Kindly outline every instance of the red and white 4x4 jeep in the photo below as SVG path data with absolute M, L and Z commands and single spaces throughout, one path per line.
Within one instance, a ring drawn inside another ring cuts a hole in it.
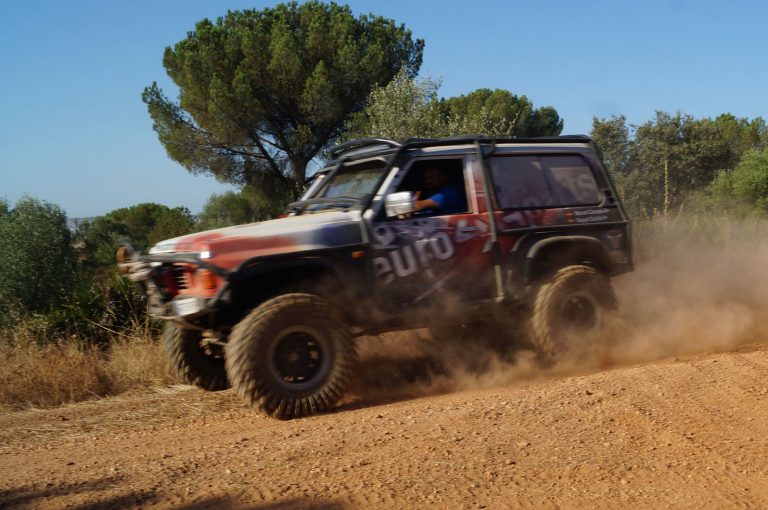
M 194 234 L 160 242 L 145 256 L 123 247 L 120 266 L 134 280 L 143 282 L 150 298 L 150 313 L 167 321 L 164 340 L 170 361 L 184 380 L 209 390 L 222 390 L 231 384 L 246 402 L 279 419 L 311 415 L 333 408 L 356 370 L 355 337 L 402 329 L 429 327 L 438 340 L 444 331 L 460 332 L 462 324 L 493 324 L 484 330 L 504 339 L 504 332 L 522 323 L 542 361 L 552 363 L 564 352 L 586 344 L 616 305 L 609 278 L 633 269 L 628 217 L 590 139 L 581 136 L 526 139 L 491 139 L 480 137 L 410 140 L 402 144 L 380 139 L 358 140 L 335 147 L 330 165 L 319 172 L 301 201 L 290 204 L 288 217 Z

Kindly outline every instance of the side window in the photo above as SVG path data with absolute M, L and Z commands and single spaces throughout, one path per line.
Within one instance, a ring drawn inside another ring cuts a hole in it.
M 518 156 L 496 157 L 489 160 L 496 194 L 502 209 L 560 207 L 590 205 L 597 205 L 601 200 L 601 194 L 588 163 L 581 156 L 571 155 L 543 155 L 539 156 Z
M 578 156 L 546 156 L 541 159 L 553 181 L 553 184 L 558 196 L 557 205 L 561 206 L 576 205 L 594 205 L 600 202 L 601 196 L 599 189 L 591 170 L 586 160 Z
M 418 195 L 419 200 L 431 199 L 435 206 L 415 212 L 414 216 L 421 217 L 465 213 L 469 210 L 463 170 L 463 160 L 456 158 L 446 159 L 418 160 L 412 164 L 404 178 L 397 187 L 396 191 L 410 191 Z
M 551 207 L 555 202 L 553 195 L 538 157 L 534 156 L 513 156 L 509 157 L 498 157 L 490 159 L 490 165 L 494 186 L 499 203 L 502 208 Z

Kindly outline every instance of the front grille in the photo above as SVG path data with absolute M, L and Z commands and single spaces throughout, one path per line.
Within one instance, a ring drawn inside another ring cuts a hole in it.
M 179 290 L 188 288 L 187 281 L 187 269 L 184 267 L 175 266 L 172 270 L 177 287 Z

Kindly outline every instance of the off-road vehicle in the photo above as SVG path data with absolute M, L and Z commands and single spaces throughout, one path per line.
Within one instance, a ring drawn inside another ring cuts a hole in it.
M 193 234 L 160 242 L 145 256 L 124 247 L 119 255 L 124 272 L 147 287 L 150 313 L 167 321 L 163 339 L 171 362 L 185 381 L 209 390 L 221 390 L 231 385 L 247 403 L 279 419 L 307 416 L 333 408 L 356 372 L 355 337 L 403 329 L 430 327 L 438 341 L 451 327 L 458 336 L 462 324 L 492 324 L 485 330 L 502 337 L 505 330 L 524 323 L 542 362 L 550 363 L 587 340 L 616 305 L 609 278 L 633 269 L 628 217 L 589 137 L 571 136 L 522 139 L 494 139 L 470 136 L 445 139 L 412 139 L 402 143 L 379 139 L 365 139 L 341 144 L 330 151 L 331 162 L 317 174 L 301 200 L 289 205 L 285 216 L 279 219 Z M 437 172 L 442 190 L 429 189 L 425 174 Z M 437 194 L 453 196 L 449 208 L 440 199 L 424 202 Z

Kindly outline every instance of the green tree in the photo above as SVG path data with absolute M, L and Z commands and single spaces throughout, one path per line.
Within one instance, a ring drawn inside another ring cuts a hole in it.
M 103 216 L 108 220 L 112 221 L 119 225 L 118 232 L 124 233 L 137 248 L 144 250 L 150 247 L 159 241 L 188 233 L 193 229 L 195 219 L 186 207 L 179 207 L 171 208 L 157 203 L 144 203 L 112 211 Z
M 480 88 L 468 94 L 445 100 L 445 106 L 449 113 L 449 130 L 456 133 L 474 133 L 498 136 L 521 137 L 555 136 L 561 133 L 563 126 L 563 121 L 553 107 L 534 108 L 533 103 L 525 96 L 517 96 L 506 90 Z
M 424 41 L 412 39 L 410 31 L 388 19 L 373 15 L 353 16 L 349 7 L 310 1 L 299 5 L 296 1 L 261 10 L 231 11 L 214 23 L 206 19 L 197 23 L 195 30 L 172 48 L 166 48 L 163 61 L 168 74 L 180 89 L 178 102 L 169 100 L 155 83 L 142 93 L 160 140 L 171 157 L 193 173 L 209 173 L 222 181 L 264 189 L 270 195 L 276 190 L 298 195 L 304 187 L 307 163 L 338 137 L 346 119 L 363 107 L 372 86 L 387 83 L 402 68 L 412 76 L 419 70 Z
M 60 330 L 70 331 L 75 330 L 81 335 L 97 342 L 104 331 L 99 329 L 120 330 L 132 327 L 144 321 L 146 304 L 144 294 L 139 287 L 125 278 L 118 272 L 115 257 L 121 239 L 129 240 L 138 250 L 144 251 L 159 241 L 189 233 L 194 229 L 195 219 L 185 207 L 170 208 L 161 204 L 143 203 L 134 206 L 118 209 L 82 223 L 77 230 L 78 239 L 82 246 L 82 259 L 79 265 L 80 283 L 77 305 L 61 311 L 54 327 Z
M 147 236 L 147 245 L 151 246 L 162 240 L 173 238 L 182 235 L 190 233 L 194 228 L 195 218 L 186 207 L 166 208 L 161 209 L 154 219 L 154 224 L 149 232 Z
M 723 139 L 730 149 L 730 154 L 727 163 L 724 168 L 732 168 L 736 166 L 744 154 L 753 149 L 760 148 L 768 146 L 768 127 L 763 119 L 760 117 L 750 120 L 745 118 L 739 118 L 729 113 L 719 115 L 713 122 L 715 128 Z
M 749 150 L 733 170 L 723 170 L 718 173 L 711 186 L 712 195 L 718 205 L 725 208 L 749 211 L 763 214 L 768 213 L 768 148 Z
M 73 291 L 76 280 L 75 259 L 70 231 L 67 227 L 65 214 L 59 207 L 30 197 L 24 197 L 17 202 L 11 211 L 5 203 L 6 214 L 0 214 L 0 306 L 6 313 L 11 307 L 18 306 L 22 312 L 46 312 L 67 301 Z
M 626 166 L 629 158 L 630 146 L 630 130 L 627 124 L 626 117 L 622 115 L 620 116 L 613 116 L 607 119 L 599 119 L 593 116 L 593 123 L 591 137 L 598 148 L 603 162 L 606 167 L 614 176 L 620 175 L 626 171 Z
M 733 169 L 748 148 L 764 146 L 766 142 L 765 124 L 760 117 L 751 121 L 725 114 L 713 119 L 707 118 L 697 119 L 681 113 L 671 114 L 659 110 L 653 119 L 638 126 L 628 126 L 625 117 L 621 116 L 604 119 L 593 119 L 592 137 L 601 151 L 606 165 L 613 176 L 631 214 L 646 217 L 683 208 L 690 199 L 706 189 L 721 169 Z
M 121 239 L 129 240 L 138 250 L 144 251 L 159 241 L 188 233 L 194 229 L 195 221 L 189 210 L 183 207 L 170 208 L 163 205 L 152 203 L 145 203 L 112 211 L 104 215 L 85 222 L 81 225 L 78 234 L 85 244 L 86 267 L 97 273 L 101 267 L 111 272 L 115 265 L 115 254 Z
M 198 216 L 196 226 L 197 230 L 206 230 L 266 220 L 277 216 L 284 208 L 286 202 L 274 200 L 270 203 L 267 198 L 257 194 L 245 192 L 231 192 L 211 195 Z
M 375 87 L 369 95 L 365 109 L 357 114 L 348 125 L 344 138 L 348 140 L 361 137 L 377 137 L 395 140 L 403 140 L 413 137 L 441 137 L 465 134 L 482 134 L 490 136 L 517 137 L 556 135 L 560 133 L 563 123 L 554 108 L 548 107 L 534 109 L 532 103 L 524 96 L 516 96 L 504 90 L 479 89 L 467 95 L 446 99 L 438 99 L 439 81 L 428 78 L 416 78 L 400 72 L 387 86 Z
M 659 183 L 658 189 L 663 188 L 664 173 L 653 170 L 669 168 L 669 190 L 673 201 L 679 204 L 684 198 L 687 192 L 702 188 L 711 182 L 718 169 L 725 167 L 731 159 L 730 148 L 710 119 L 698 119 L 679 113 L 673 115 L 663 112 L 657 112 L 655 119 L 638 127 L 635 138 L 635 161 L 639 170 L 653 175 Z
M 382 138 L 393 140 L 403 140 L 413 137 L 428 137 L 445 136 L 447 131 L 446 114 L 439 101 L 437 94 L 441 82 L 427 77 L 419 79 L 413 77 L 401 70 L 388 85 L 374 87 L 368 96 L 365 109 L 357 113 L 348 125 L 343 137 L 346 140 L 369 137 Z

